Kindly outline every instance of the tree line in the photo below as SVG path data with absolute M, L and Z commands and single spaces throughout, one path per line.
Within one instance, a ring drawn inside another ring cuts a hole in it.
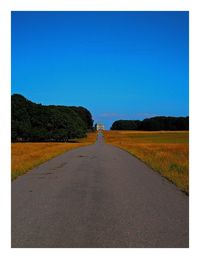
M 118 120 L 113 123 L 111 127 L 111 130 L 145 130 L 150 131 L 169 130 L 173 131 L 178 130 L 189 130 L 189 117 L 173 117 L 159 116 L 155 116 L 157 117 L 148 118 L 141 121 L 142 120 Z
M 87 109 L 83 107 L 68 106 L 54 105 L 46 105 L 38 104 L 34 103 L 27 99 L 23 96 L 19 94 L 13 94 L 11 97 L 11 134 L 12 142 L 21 141 L 69 141 L 70 139 L 79 138 L 85 137 L 87 132 L 93 130 L 93 122 L 91 113 Z

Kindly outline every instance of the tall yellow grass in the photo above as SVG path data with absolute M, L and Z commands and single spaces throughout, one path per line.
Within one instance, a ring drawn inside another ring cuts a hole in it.
M 96 139 L 96 133 L 88 133 L 87 138 L 79 139 L 81 140 L 76 140 L 76 143 L 59 143 L 55 142 L 43 143 L 12 143 L 11 146 L 11 164 L 12 172 L 11 176 L 12 180 L 16 179 L 18 176 L 22 175 L 27 172 L 27 171 L 56 156 L 72 149 L 88 145 L 94 143 Z
M 174 183 L 182 190 L 187 193 L 189 192 L 189 132 L 185 131 L 176 132 L 172 131 L 153 132 L 137 131 L 104 131 L 106 142 L 114 145 L 126 150 L 127 151 L 143 161 L 153 169 L 158 172 L 163 176 Z

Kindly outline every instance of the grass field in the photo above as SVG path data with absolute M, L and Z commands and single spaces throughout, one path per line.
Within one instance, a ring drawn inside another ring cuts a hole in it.
M 76 142 L 74 143 L 60 143 L 56 142 L 40 143 L 12 143 L 11 146 L 11 166 L 12 170 L 11 175 L 12 180 L 16 179 L 19 176 L 24 174 L 29 170 L 56 156 L 72 149 L 88 145 L 94 143 L 96 139 L 96 133 L 89 133 L 87 137 L 82 139 L 76 140 Z
M 187 193 L 189 192 L 189 131 L 162 131 L 156 132 L 134 131 L 104 131 L 104 134 L 106 142 L 114 145 L 126 150 L 135 156 L 143 161 L 148 165 L 154 170 L 174 183 L 183 191 Z

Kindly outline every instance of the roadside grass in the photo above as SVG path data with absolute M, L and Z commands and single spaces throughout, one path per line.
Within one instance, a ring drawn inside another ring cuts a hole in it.
M 138 158 L 143 161 L 155 171 L 158 172 L 172 182 L 179 188 L 183 191 L 188 194 L 189 192 L 189 131 L 161 131 L 157 132 L 133 131 L 104 131 L 106 143 L 115 145 L 127 151 Z
M 11 179 L 13 180 L 17 178 L 19 176 L 24 174 L 28 171 L 41 164 L 48 160 L 49 160 L 72 149 L 92 144 L 95 142 L 96 138 L 96 133 L 88 133 L 87 138 L 79 139 L 74 140 L 74 142 L 64 143 L 53 142 L 29 143 L 12 143 L 11 146 Z

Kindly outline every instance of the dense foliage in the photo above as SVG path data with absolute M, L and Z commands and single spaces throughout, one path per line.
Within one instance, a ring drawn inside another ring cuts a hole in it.
M 136 120 L 119 120 L 115 121 L 112 125 L 111 130 L 145 130 L 150 131 L 169 130 L 189 130 L 189 117 L 172 117 L 159 116 L 150 118 L 146 119 L 142 120 L 144 121 Z
M 80 106 L 78 107 L 72 106 L 68 107 L 70 108 L 77 113 L 78 113 L 79 116 L 83 121 L 85 123 L 88 130 L 92 130 L 93 128 L 93 122 L 91 113 L 85 108 Z
M 86 136 L 86 132 L 92 129 L 93 122 L 92 117 L 89 111 L 83 107 L 77 107 L 59 106 L 51 105 L 47 106 L 31 102 L 21 95 L 17 94 L 13 94 L 11 98 L 11 109 L 12 121 L 11 125 L 12 131 L 12 141 L 67 141 L 74 138 L 80 138 Z

